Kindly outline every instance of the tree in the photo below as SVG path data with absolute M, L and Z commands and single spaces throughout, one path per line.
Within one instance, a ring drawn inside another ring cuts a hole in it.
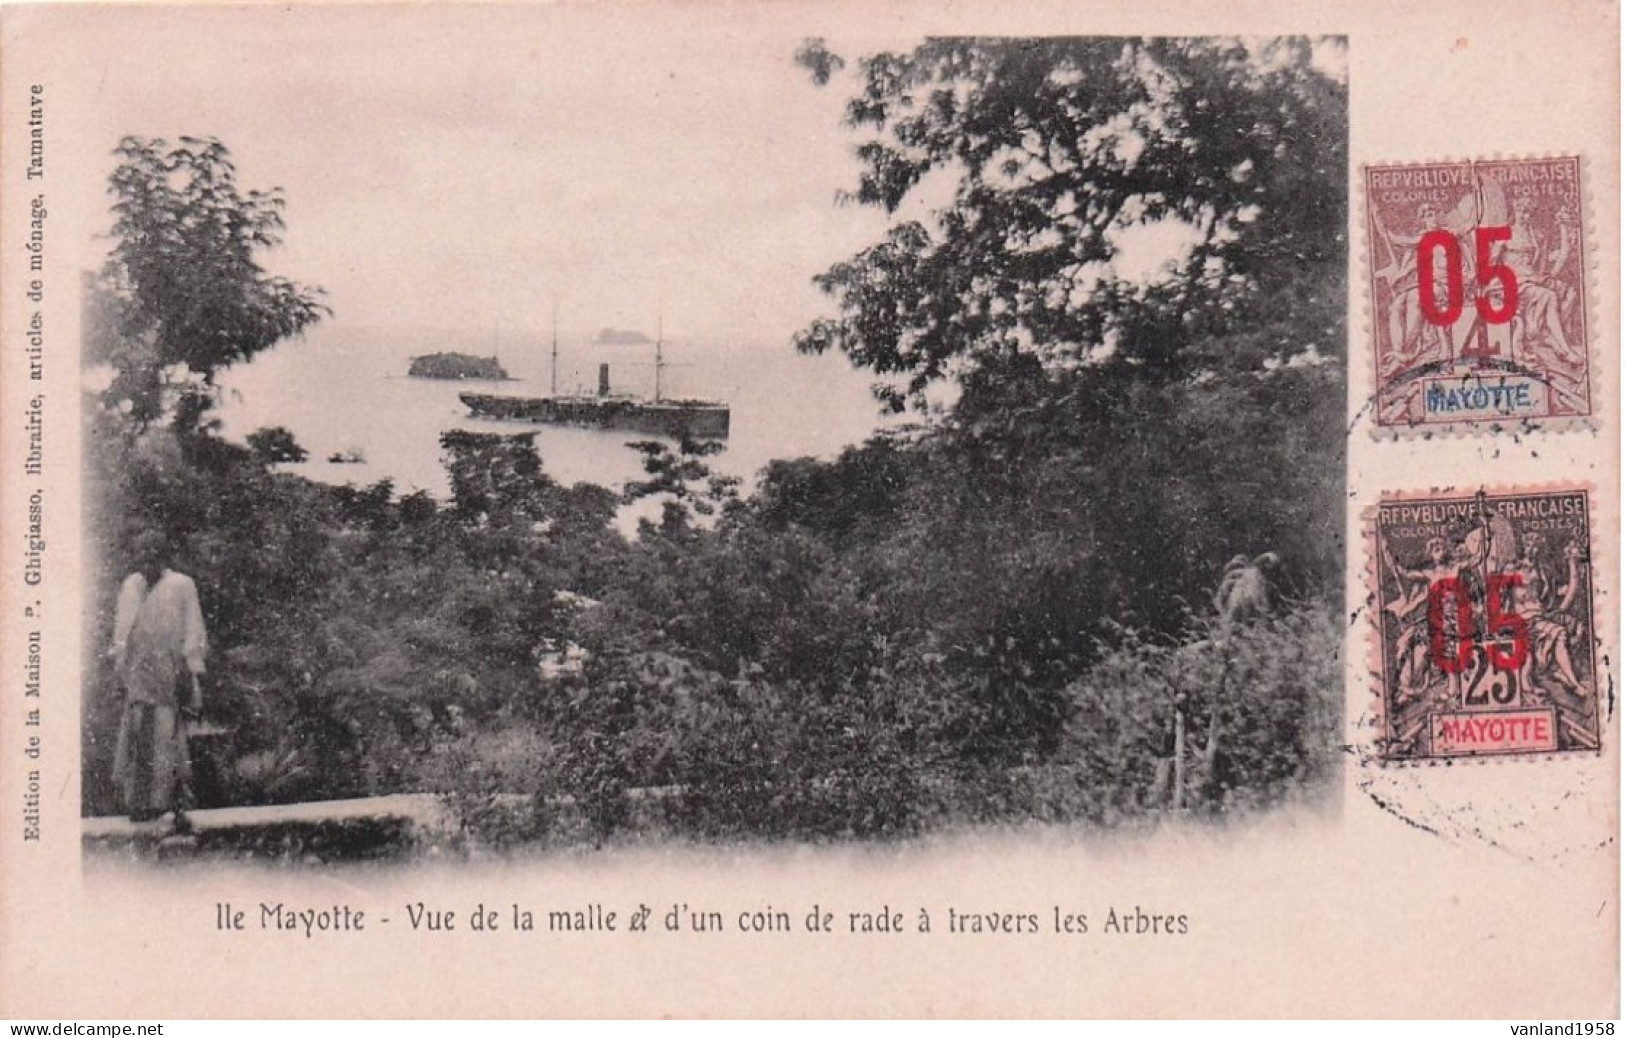
M 449 429 L 441 434 L 442 458 L 450 479 L 454 512 L 469 526 L 526 527 L 549 518 L 551 500 L 558 486 L 545 472 L 535 445 L 536 432 L 506 436 Z
M 627 446 L 641 454 L 643 469 L 650 479 L 627 482 L 622 498 L 628 503 L 652 496 L 662 497 L 662 520 L 658 527 L 649 526 L 671 535 L 689 529 L 696 517 L 710 517 L 727 512 L 738 505 L 739 478 L 715 474 L 704 459 L 720 452 L 724 446 L 720 441 L 693 439 L 684 435 L 674 451 L 669 443 L 655 440 L 630 442 Z
M 1229 557 L 1280 552 L 1276 589 L 1341 601 L 1346 241 L 1346 87 L 1334 70 L 1341 42 L 1078 38 L 1014 39 L 947 38 L 845 64 L 813 40 L 796 57 L 818 83 L 853 83 L 846 116 L 860 170 L 847 201 L 885 211 L 891 222 L 879 241 L 815 278 L 837 309 L 797 335 L 802 352 L 836 351 L 887 380 L 877 391 L 891 408 L 925 412 L 927 427 L 911 443 L 873 554 L 888 635 L 947 661 L 966 707 L 946 728 L 965 755 L 1012 761 L 1052 755 L 1077 704 L 1070 685 L 1131 629 L 1158 641 L 1181 642 Z M 765 485 L 762 516 L 809 514 L 828 480 L 853 493 L 856 470 L 814 465 L 799 473 L 781 469 Z
M 322 290 L 266 273 L 256 255 L 281 243 L 285 203 L 279 189 L 241 191 L 228 149 L 218 140 L 183 137 L 173 146 L 166 140 L 125 137 L 114 151 L 120 161 L 108 184 L 114 199 L 113 249 L 102 271 L 91 303 L 91 354 L 112 366 L 114 377 L 103 399 L 142 429 L 170 414 L 178 433 L 198 431 L 216 396 L 216 377 L 221 368 L 249 359 L 288 336 L 298 334 L 330 311 L 321 301 Z

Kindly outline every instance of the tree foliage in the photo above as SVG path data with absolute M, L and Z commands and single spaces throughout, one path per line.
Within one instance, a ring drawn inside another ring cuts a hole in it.
M 684 435 L 675 446 L 659 440 L 636 441 L 626 445 L 640 455 L 647 479 L 628 481 L 623 492 L 623 500 L 630 502 L 656 497 L 661 502 L 662 518 L 657 526 L 645 520 L 641 524 L 646 531 L 675 536 L 689 530 L 697 519 L 714 517 L 737 506 L 739 478 L 716 474 L 704 460 L 719 453 L 725 445 L 720 441 L 695 439 Z
M 100 274 L 92 304 L 91 358 L 111 364 L 114 375 L 103 402 L 126 413 L 139 429 L 170 414 L 181 431 L 195 430 L 214 401 L 216 376 L 222 368 L 248 359 L 316 322 L 326 311 L 319 290 L 265 272 L 258 254 L 281 243 L 285 202 L 279 190 L 241 190 L 228 149 L 219 140 L 182 137 L 178 143 L 126 136 L 114 152 L 120 162 L 111 177 L 114 246 Z
M 281 472 L 200 424 L 214 372 L 316 319 L 314 299 L 259 272 L 252 255 L 280 232 L 279 202 L 235 194 L 222 148 L 129 143 L 115 189 L 130 205 L 108 274 L 116 392 L 142 425 L 156 420 L 177 363 L 203 381 L 193 416 L 134 436 L 107 410 L 94 417 L 101 640 L 132 531 L 155 524 L 174 534 L 201 589 L 215 645 L 214 700 L 233 725 L 242 799 L 421 791 L 445 793 L 467 822 L 507 836 L 566 839 L 652 829 L 713 836 L 888 836 L 942 823 L 1033 818 L 1119 822 L 1164 808 L 1176 708 L 1205 757 L 1183 802 L 1215 813 L 1324 789 L 1335 760 L 1342 595 L 1344 90 L 1305 41 L 948 39 L 847 63 L 813 40 L 796 57 L 821 84 L 858 78 L 847 112 L 861 169 L 852 200 L 893 215 L 884 239 L 819 278 L 838 309 L 798 337 L 802 350 L 836 349 L 900 387 L 891 403 L 922 405 L 939 382 L 957 390 L 921 423 L 849 448 L 837 458 L 774 461 L 748 498 L 709 468 L 709 445 L 637 442 L 645 473 L 622 494 L 552 480 L 531 436 L 448 431 L 441 440 L 452 500 L 397 496 L 392 484 L 329 489 Z M 1274 553 L 1266 614 L 1219 627 L 1212 602 L 1228 559 Z M 1187 243 L 1161 277 L 1134 277 L 1117 267 L 1135 232 Z M 86 797 L 102 798 L 116 717 L 89 709 Z M 617 508 L 645 497 L 662 501 L 663 521 L 629 543 L 611 529 Z M 243 300 L 270 306 L 266 324 L 244 316 Z M 189 227 L 211 212 L 235 232 Z M 191 212 L 176 230 L 159 212 Z M 169 191 L 191 203 L 141 201 Z

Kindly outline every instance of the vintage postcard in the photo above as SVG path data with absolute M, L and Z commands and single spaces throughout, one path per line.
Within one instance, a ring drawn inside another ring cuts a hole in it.
M 353 1017 L 1475 1017 L 1594 1022 L 1619 1015 L 1618 5 L 1108 3 L 685 3 L 0 5 L 0 450 L 0 1015 L 14 1020 Z

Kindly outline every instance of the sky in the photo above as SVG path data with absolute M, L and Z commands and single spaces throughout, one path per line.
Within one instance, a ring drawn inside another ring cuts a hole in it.
M 263 257 L 269 270 L 325 287 L 337 324 L 546 329 L 556 305 L 562 335 L 612 326 L 673 335 L 784 339 L 828 306 L 810 278 L 875 239 L 885 225 L 880 213 L 835 205 L 836 192 L 855 183 L 852 137 L 841 125 L 842 83 L 819 89 L 791 59 L 807 30 L 747 14 L 722 20 L 687 16 L 681 8 L 614 12 L 590 8 L 374 8 L 125 9 L 82 34 L 72 81 L 96 84 L 74 119 L 76 132 L 112 148 L 120 136 L 218 136 L 234 154 L 242 188 L 281 187 L 287 202 L 285 245 Z M 906 47 L 900 39 L 852 42 Z
M 880 238 L 886 215 L 835 199 L 857 179 L 856 137 L 840 123 L 854 68 L 819 89 L 792 59 L 799 44 L 817 34 L 847 58 L 916 45 L 923 33 L 900 21 L 872 17 L 858 30 L 840 7 L 761 3 L 716 6 L 677 2 L 657 5 L 405 5 L 90 9 L 60 80 L 80 88 L 68 117 L 97 178 L 105 179 L 121 135 L 217 137 L 232 151 L 243 189 L 281 188 L 287 203 L 285 244 L 262 258 L 268 270 L 325 288 L 334 314 L 325 326 L 422 327 L 479 331 L 494 337 L 546 330 L 556 315 L 561 338 L 579 342 L 605 326 L 664 334 L 670 340 L 721 339 L 783 349 L 795 331 L 834 306 L 811 282 L 814 276 Z M 1167 226 L 1128 234 L 1118 269 L 1129 276 L 1156 268 L 1189 244 L 1189 234 Z M 922 218 L 944 193 L 917 192 L 900 216 Z

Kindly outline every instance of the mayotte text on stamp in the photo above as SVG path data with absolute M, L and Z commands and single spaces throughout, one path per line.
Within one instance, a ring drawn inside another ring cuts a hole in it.
M 1370 319 L 1377 394 L 1376 424 L 1387 429 L 1589 418 L 1592 414 L 1581 164 L 1577 156 L 1366 167 L 1365 173 Z
M 1600 718 L 1594 655 L 1587 490 L 1576 487 L 1552 488 L 1386 496 L 1376 511 L 1373 527 L 1375 618 L 1379 634 L 1381 715 L 1379 757 L 1391 761 L 1599 750 Z

